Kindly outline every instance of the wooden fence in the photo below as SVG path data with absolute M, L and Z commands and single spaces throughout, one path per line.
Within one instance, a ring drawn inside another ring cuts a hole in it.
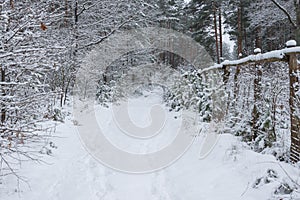
M 255 54 L 238 60 L 232 61 L 225 61 L 206 70 L 212 70 L 216 69 L 223 70 L 223 81 L 226 87 L 230 74 L 230 69 L 235 67 L 235 76 L 239 75 L 239 71 L 244 67 L 251 66 L 257 67 L 262 63 L 266 63 L 283 62 L 287 63 L 289 76 L 289 93 L 289 97 L 288 101 L 289 105 L 290 131 L 291 138 L 290 155 L 290 161 L 293 163 L 300 162 L 300 113 L 296 113 L 299 105 L 299 99 L 300 93 L 299 89 L 300 85 L 299 81 L 300 69 L 297 57 L 300 53 L 300 47 L 297 47 L 295 41 L 289 41 L 286 48 L 284 49 L 273 51 L 266 53 L 261 53 L 259 48 L 254 51 Z M 256 75 L 254 79 L 254 99 L 256 98 L 257 88 L 256 86 L 260 80 L 261 72 L 258 67 L 256 70 Z M 252 119 L 255 125 L 255 115 Z

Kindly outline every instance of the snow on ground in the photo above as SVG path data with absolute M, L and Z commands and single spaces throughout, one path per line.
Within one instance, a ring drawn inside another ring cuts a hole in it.
M 84 149 L 70 115 L 64 123 L 58 125 L 56 135 L 60 137 L 53 139 L 58 149 L 54 151 L 52 156 L 44 159 L 50 164 L 37 164 L 30 162 L 22 164 L 20 174 L 28 178 L 30 187 L 22 181 L 19 187 L 12 177 L 6 177 L 0 185 L 0 200 L 15 200 L 19 199 L 30 200 L 110 200 L 225 200 L 241 199 L 245 200 L 286 199 L 300 199 L 300 191 L 295 191 L 290 195 L 274 196 L 274 191 L 281 183 L 286 182 L 292 184 L 289 176 L 300 185 L 300 169 L 285 163 L 279 163 L 273 156 L 259 154 L 247 149 L 237 138 L 227 134 L 221 135 L 219 140 L 211 154 L 204 159 L 199 159 L 200 148 L 205 136 L 205 130 L 200 134 L 192 146 L 182 157 L 169 167 L 154 173 L 142 174 L 131 174 L 119 172 L 106 167 L 98 162 Z M 171 113 L 167 114 L 169 122 L 165 124 L 163 135 L 156 136 L 149 141 L 138 142 L 133 138 L 127 138 L 116 127 L 110 115 L 109 109 L 99 106 L 95 107 L 98 122 L 107 132 L 107 137 L 117 146 L 133 152 L 149 152 L 154 151 L 167 144 L 175 136 L 171 133 L 176 127 L 177 119 L 173 118 L 179 113 Z M 129 103 L 131 112 L 130 116 L 140 124 L 145 126 L 149 121 L 148 117 L 149 103 L 158 103 L 162 102 L 156 95 L 146 94 L 148 95 L 133 99 Z M 256 180 L 262 178 L 260 182 Z

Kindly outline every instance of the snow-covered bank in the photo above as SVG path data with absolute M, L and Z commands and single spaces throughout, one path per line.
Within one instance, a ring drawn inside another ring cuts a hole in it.
M 0 185 L 0 200 L 14 200 L 18 199 L 31 200 L 63 200 L 67 199 L 78 200 L 118 200 L 206 200 L 224 200 L 243 199 L 247 200 L 268 199 L 300 199 L 300 191 L 294 191 L 290 194 L 281 194 L 275 195 L 274 191 L 279 188 L 281 184 L 285 183 L 291 187 L 300 183 L 300 169 L 285 163 L 280 163 L 272 156 L 259 154 L 247 149 L 236 137 L 227 134 L 221 135 L 217 144 L 209 156 L 204 159 L 199 159 L 200 146 L 205 136 L 205 131 L 201 132 L 192 146 L 180 159 L 170 166 L 157 172 L 137 175 L 119 172 L 106 167 L 98 162 L 84 149 L 71 116 L 68 117 L 65 123 L 58 125 L 56 134 L 60 138 L 54 138 L 57 149 L 53 151 L 53 156 L 44 158 L 50 164 L 35 164 L 31 162 L 22 164 L 20 173 L 28 179 L 30 187 L 21 181 L 19 191 L 12 177 L 6 177 Z M 107 136 L 120 147 L 132 151 L 139 151 L 144 152 L 153 151 L 168 143 L 168 138 L 172 141 L 173 134 L 166 132 L 165 138 L 155 141 L 153 146 L 143 143 L 137 143 L 132 138 L 132 144 L 129 139 L 124 141 L 118 133 L 112 119 L 108 118 L 107 108 L 96 106 L 97 120 L 108 128 L 116 131 Z M 133 103 L 129 104 L 133 111 L 133 118 L 137 117 L 137 112 L 140 116 L 149 111 L 141 106 L 145 99 L 133 99 Z M 140 124 L 146 123 L 147 119 L 138 118 Z M 172 113 L 169 117 L 173 124 L 176 121 Z M 172 127 L 166 124 L 167 130 L 172 131 Z M 286 188 L 281 187 L 280 193 L 284 193 Z M 160 101 L 154 98 L 154 103 Z

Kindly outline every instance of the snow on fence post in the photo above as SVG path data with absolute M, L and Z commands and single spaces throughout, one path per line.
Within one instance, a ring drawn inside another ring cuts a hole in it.
M 290 157 L 290 161 L 294 163 L 297 163 L 300 159 L 300 116 L 297 116 L 296 111 L 296 100 L 297 96 L 296 95 L 299 90 L 299 86 L 296 84 L 299 84 L 298 75 L 297 77 L 297 72 L 299 69 L 297 59 L 297 53 L 293 52 L 291 53 L 287 53 L 288 60 L 289 64 L 289 68 L 290 88 L 290 94 L 289 101 L 290 109 L 291 131 L 291 138 Z M 287 48 L 291 48 L 297 46 L 296 41 L 292 40 L 286 43 Z

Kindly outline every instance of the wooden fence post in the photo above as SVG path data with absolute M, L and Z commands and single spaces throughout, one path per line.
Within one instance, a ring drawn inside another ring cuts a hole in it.
M 297 163 L 300 159 L 300 116 L 297 116 L 296 111 L 297 102 L 296 104 L 297 93 L 299 90 L 299 82 L 297 74 L 297 72 L 299 69 L 297 59 L 297 53 L 288 53 L 287 56 L 288 56 L 289 68 L 290 89 L 289 102 L 290 112 L 291 132 L 291 138 L 290 157 L 290 161 L 293 163 Z M 295 44 L 291 44 L 293 45 L 287 45 L 287 47 L 293 47 L 297 45 Z

